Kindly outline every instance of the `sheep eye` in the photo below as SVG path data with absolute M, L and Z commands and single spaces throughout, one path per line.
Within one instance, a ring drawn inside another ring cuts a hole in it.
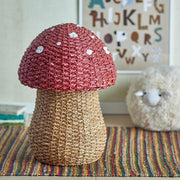
M 144 96 L 145 95 L 148 93 L 144 92 Z
M 160 97 L 163 95 L 159 94 Z

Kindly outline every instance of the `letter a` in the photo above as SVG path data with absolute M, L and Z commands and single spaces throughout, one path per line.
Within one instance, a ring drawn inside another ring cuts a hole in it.
M 93 6 L 95 5 L 99 5 L 103 10 L 105 7 L 103 1 L 104 0 L 91 0 L 91 1 L 88 7 L 91 8 L 95 7 Z

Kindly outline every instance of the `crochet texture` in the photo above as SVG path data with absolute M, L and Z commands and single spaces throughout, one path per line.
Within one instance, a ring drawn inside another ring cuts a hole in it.
M 70 23 L 66 24 L 54 26 L 45 30 L 36 37 L 32 42 L 25 52 L 20 65 L 18 73 L 19 75 L 19 79 L 22 84 L 35 88 L 43 90 L 56 91 L 90 91 L 107 88 L 115 83 L 116 77 L 116 72 L 113 60 L 111 54 L 104 43 L 92 32 L 83 27 L 78 26 L 74 24 Z

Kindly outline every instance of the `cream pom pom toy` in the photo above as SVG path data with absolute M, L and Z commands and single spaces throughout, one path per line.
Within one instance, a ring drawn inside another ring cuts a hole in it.
M 161 66 L 159 67 L 152 67 L 145 70 L 130 87 L 127 96 L 127 104 L 129 112 L 133 121 L 135 125 L 146 129 L 158 131 L 163 131 L 180 130 L 180 68 L 177 67 Z

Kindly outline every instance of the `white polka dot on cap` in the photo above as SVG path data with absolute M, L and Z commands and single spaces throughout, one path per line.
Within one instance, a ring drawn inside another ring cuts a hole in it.
M 94 52 L 93 51 L 89 49 L 85 52 L 89 55 L 90 55 Z
M 61 42 L 57 42 L 56 45 L 59 45 L 57 46 L 61 45 Z
M 74 32 L 73 32 L 68 35 L 72 38 L 77 38 L 78 36 L 78 34 Z
M 110 52 L 107 47 L 103 47 L 103 49 L 104 49 L 106 54 L 110 54 Z
M 43 52 L 44 49 L 43 46 L 38 46 L 36 50 L 36 54 L 37 52 L 38 54 Z

